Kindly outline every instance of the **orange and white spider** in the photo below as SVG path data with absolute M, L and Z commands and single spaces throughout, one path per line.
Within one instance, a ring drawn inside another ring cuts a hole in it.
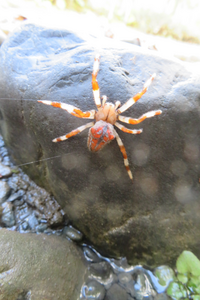
M 118 134 L 115 130 L 113 125 L 114 125 L 124 132 L 132 134 L 140 134 L 142 131 L 142 129 L 136 129 L 132 130 L 125 127 L 121 124 L 116 121 L 119 121 L 130 124 L 137 124 L 141 122 L 147 118 L 150 118 L 156 115 L 159 115 L 163 112 L 160 110 L 147 112 L 137 119 L 135 119 L 123 116 L 121 114 L 133 105 L 137 101 L 141 98 L 151 84 L 156 75 L 154 74 L 146 81 L 141 92 L 137 93 L 134 97 L 130 98 L 126 103 L 121 106 L 121 102 L 117 100 L 115 104 L 107 102 L 107 97 L 102 95 L 102 101 L 101 103 L 99 86 L 97 80 L 97 76 L 99 69 L 99 55 L 96 55 L 93 67 L 92 78 L 92 86 L 94 98 L 94 101 L 97 107 L 98 111 L 94 110 L 87 111 L 83 112 L 78 108 L 72 105 L 58 102 L 54 102 L 46 100 L 38 100 L 38 102 L 60 108 L 65 110 L 72 115 L 81 118 L 90 119 L 94 119 L 94 121 L 81 126 L 72 131 L 67 134 L 54 139 L 53 138 L 53 142 L 58 142 L 63 141 L 71 137 L 76 135 L 86 129 L 92 127 L 89 131 L 87 144 L 89 149 L 93 152 L 97 152 L 101 149 L 112 140 L 116 138 L 119 147 L 124 159 L 124 164 L 131 180 L 133 179 L 132 173 L 130 169 L 126 151 L 122 141 Z

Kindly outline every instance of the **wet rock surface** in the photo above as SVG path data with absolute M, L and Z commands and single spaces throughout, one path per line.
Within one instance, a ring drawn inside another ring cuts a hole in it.
M 9 185 L 5 182 L 1 181 L 0 184 L 0 204 L 2 204 L 7 198 L 9 194 L 11 189 L 10 189 Z
M 199 209 L 200 187 L 199 182 L 200 167 L 199 152 L 200 145 L 199 134 L 199 100 L 200 96 L 199 75 L 195 74 L 187 65 L 161 57 L 156 53 L 127 44 L 109 40 L 101 41 L 101 46 L 91 37 L 80 37 L 70 32 L 40 28 L 28 24 L 4 42 L 0 51 L 1 64 L 0 69 L 0 94 L 9 100 L 1 100 L 1 113 L 0 128 L 10 152 L 18 164 L 39 160 L 38 163 L 24 166 L 24 170 L 37 182 L 52 193 L 69 219 L 103 254 L 114 256 L 126 256 L 131 263 L 145 262 L 150 265 L 172 263 L 183 249 L 190 249 L 198 256 L 200 255 L 198 242 L 200 238 Z M 87 148 L 87 131 L 62 143 L 52 143 L 52 139 L 68 132 L 87 122 L 74 117 L 61 110 L 37 103 L 38 99 L 56 100 L 78 106 L 84 111 L 95 108 L 91 85 L 91 74 L 96 51 L 101 54 L 100 71 L 98 77 L 101 95 L 107 95 L 110 102 L 119 100 L 123 103 L 129 98 L 141 90 L 145 81 L 155 72 L 157 76 L 148 91 L 139 102 L 129 109 L 125 115 L 137 118 L 147 111 L 162 109 L 163 114 L 145 121 L 134 128 L 143 128 L 143 134 L 135 136 L 119 132 L 127 151 L 134 177 L 134 184 L 129 181 L 118 146 L 114 141 L 99 153 L 90 153 Z M 31 227 L 30 220 L 25 220 L 24 228 Z M 41 160 L 55 156 L 59 157 L 45 161 Z M 41 207 L 40 214 L 45 215 L 45 211 Z M 53 215 L 44 217 L 48 220 L 52 219 Z M 24 101 L 32 99 L 36 101 Z
M 0 278 L 0 299 L 8 300 L 19 299 L 39 299 L 37 300 L 54 299 L 67 300 L 76 299 L 79 297 L 81 285 L 84 280 L 84 276 L 87 272 L 87 269 L 80 251 L 75 245 L 68 241 L 54 235 L 48 236 L 43 234 L 39 235 L 31 234 L 22 234 L 4 229 L 0 229 L 0 267 L 1 271 Z
M 0 182 L 7 182 L 11 189 L 11 194 L 0 207 L 0 253 L 0 299 L 5 300 L 35 300 L 58 299 L 67 300 L 78 299 L 127 300 L 136 299 L 140 300 L 146 297 L 148 292 L 148 298 L 156 298 L 160 295 L 166 300 L 168 296 L 164 293 L 174 273 L 168 266 L 161 266 L 155 269 L 153 274 L 151 271 L 140 266 L 129 266 L 125 258 L 120 260 L 111 259 L 102 256 L 93 248 L 83 242 L 83 234 L 71 226 L 67 221 L 61 210 L 57 209 L 62 217 L 62 223 L 60 223 L 60 217 L 53 223 L 43 215 L 37 206 L 38 202 L 42 203 L 46 203 L 45 212 L 55 220 L 53 212 L 50 205 L 53 200 L 47 192 L 37 186 L 18 168 L 7 159 L 5 160 L 10 171 L 10 177 L 0 179 Z M 30 190 L 33 195 L 33 189 L 35 196 L 34 201 L 28 202 Z M 4 143 L 0 136 L 0 153 Z M 53 208 L 59 208 L 58 203 L 54 200 Z M 3 167 L 4 165 L 4 158 L 0 156 Z M 6 149 L 4 150 L 7 156 Z

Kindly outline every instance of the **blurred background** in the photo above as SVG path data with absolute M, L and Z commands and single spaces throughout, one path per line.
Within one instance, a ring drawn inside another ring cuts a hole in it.
M 164 52 L 167 56 L 171 55 L 185 61 L 193 62 L 200 61 L 200 0 L 100 0 L 4 0 L 0 0 L 0 37 L 1 43 L 5 40 L 7 35 L 23 22 L 35 23 L 40 25 L 65 29 L 88 34 L 94 35 L 100 38 L 105 37 L 121 40 L 154 50 Z

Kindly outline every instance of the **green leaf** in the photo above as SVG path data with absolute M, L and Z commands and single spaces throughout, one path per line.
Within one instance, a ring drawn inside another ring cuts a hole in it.
M 188 251 L 183 251 L 181 255 L 178 258 L 176 263 L 177 271 L 180 273 L 185 274 L 190 273 L 195 276 L 200 276 L 200 262 L 199 260 L 192 252 Z
M 180 282 L 184 284 L 188 282 L 188 276 L 187 276 L 183 274 L 179 274 L 178 273 L 177 278 Z
M 191 276 L 190 279 L 189 283 L 192 285 L 198 286 L 199 284 L 200 286 L 200 277 L 198 276 Z
M 174 299 L 177 300 L 181 298 L 185 298 L 187 295 L 186 291 L 184 287 L 181 283 L 176 282 L 172 282 L 169 285 L 168 289 L 167 287 L 167 294 Z

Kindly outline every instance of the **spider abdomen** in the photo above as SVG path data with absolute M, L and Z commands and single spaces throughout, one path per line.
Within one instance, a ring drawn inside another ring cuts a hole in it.
M 115 138 L 114 129 L 113 125 L 104 121 L 100 120 L 101 121 L 96 122 L 94 126 L 89 130 L 88 139 L 88 140 L 87 144 L 90 151 L 95 152 L 99 151 L 101 149 L 111 141 Z

